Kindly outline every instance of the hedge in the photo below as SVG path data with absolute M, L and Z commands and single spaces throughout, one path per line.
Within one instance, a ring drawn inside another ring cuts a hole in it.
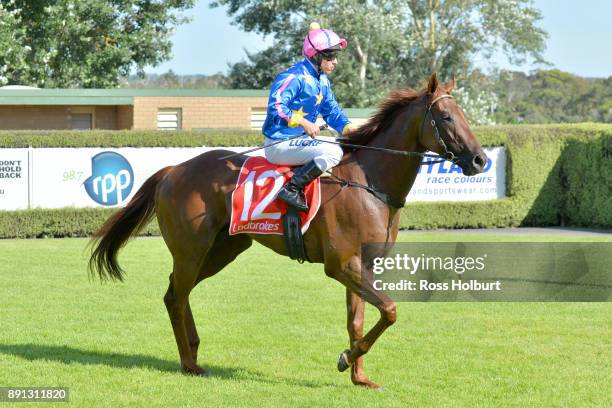
M 476 128 L 475 132 L 483 145 L 490 146 L 505 145 L 507 149 L 507 197 L 499 200 L 472 202 L 410 203 L 403 210 L 400 227 L 412 229 L 539 226 L 579 226 L 612 229 L 612 125 L 596 124 L 563 125 L 522 125 Z M 179 146 L 247 146 L 261 143 L 260 133 L 253 131 L 234 130 L 216 131 L 211 130 L 203 132 L 124 131 L 120 132 L 97 131 L 87 132 L 0 132 L 0 147 L 66 147 Z M 112 213 L 112 209 L 80 209 L 69 208 L 54 210 L 0 211 L 0 237 L 57 237 L 90 235 Z M 153 221 L 143 233 L 150 235 L 159 233 L 157 224 Z
M 115 210 L 104 208 L 64 208 L 60 209 L 38 209 L 11 211 L 0 211 L 0 238 L 50 238 L 91 236 Z M 142 231 L 141 235 L 159 235 L 158 223 L 154 220 Z
M 483 145 L 505 145 L 507 149 L 507 198 L 499 200 L 455 203 L 418 203 L 408 204 L 403 211 L 401 227 L 414 229 L 537 226 L 576 226 L 602 228 L 612 228 L 612 159 L 612 125 L 595 124 L 561 125 L 522 125 L 480 128 L 475 131 Z
M 212 147 L 223 146 L 252 146 L 262 143 L 261 131 L 237 129 L 208 129 L 199 131 L 177 131 L 135 130 L 112 131 L 108 130 L 74 131 L 61 130 L 55 131 L 0 131 L 0 148 L 58 147 L 189 147 L 208 146 Z

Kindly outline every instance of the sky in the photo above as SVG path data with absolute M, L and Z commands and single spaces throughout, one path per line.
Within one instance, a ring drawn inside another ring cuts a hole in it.
M 534 0 L 535 6 L 542 11 L 543 17 L 539 24 L 549 35 L 544 57 L 555 68 L 585 77 L 607 77 L 612 75 L 612 25 L 609 20 L 612 15 L 612 0 Z M 273 43 L 270 35 L 266 38 L 256 34 L 243 32 L 237 26 L 231 25 L 231 18 L 227 16 L 225 8 L 209 9 L 209 0 L 199 0 L 194 8 L 185 14 L 193 16 L 192 22 L 178 27 L 172 37 L 173 47 L 173 55 L 172 59 L 156 67 L 147 67 L 146 73 L 164 73 L 171 69 L 178 74 L 201 74 L 210 75 L 218 72 L 227 73 L 228 63 L 236 63 L 246 58 L 245 49 L 252 53 L 265 49 Z M 493 57 L 493 64 L 501 68 L 513 69 L 527 72 L 542 67 L 533 65 L 513 66 L 500 54 Z M 491 62 L 478 58 L 475 63 L 482 68 L 490 67 Z

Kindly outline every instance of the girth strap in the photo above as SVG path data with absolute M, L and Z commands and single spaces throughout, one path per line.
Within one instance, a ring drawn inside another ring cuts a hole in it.
M 386 204 L 397 209 L 402 209 L 405 205 L 405 200 L 399 199 L 395 197 L 376 189 L 372 187 L 368 179 L 368 185 L 363 184 L 348 180 L 345 180 L 334 175 L 331 171 L 326 171 L 332 178 L 341 183 L 342 187 L 352 187 L 361 188 L 367 191 L 374 196 Z M 366 177 L 367 180 L 367 174 Z
M 375 189 L 370 186 L 364 186 L 364 189 L 379 199 L 383 202 L 395 208 L 400 209 L 405 206 L 405 200 L 401 200 L 388 194 Z

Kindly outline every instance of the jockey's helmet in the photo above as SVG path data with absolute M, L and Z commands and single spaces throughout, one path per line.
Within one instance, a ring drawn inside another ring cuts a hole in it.
M 320 64 L 320 58 L 331 59 L 335 58 L 336 53 L 346 48 L 347 46 L 347 40 L 339 37 L 334 31 L 327 29 L 321 29 L 319 24 L 315 22 L 311 23 L 308 35 L 305 37 L 303 45 L 303 55 L 308 58 L 315 61 Z

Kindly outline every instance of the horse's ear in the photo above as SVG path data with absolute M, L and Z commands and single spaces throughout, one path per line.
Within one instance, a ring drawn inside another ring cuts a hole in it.
M 427 90 L 428 88 L 428 93 L 433 94 L 435 93 L 437 89 L 439 84 L 437 76 L 438 75 L 434 72 L 431 76 L 429 80 Z
M 456 86 L 456 80 L 454 74 L 450 81 L 447 82 L 444 87 L 449 95 Z

